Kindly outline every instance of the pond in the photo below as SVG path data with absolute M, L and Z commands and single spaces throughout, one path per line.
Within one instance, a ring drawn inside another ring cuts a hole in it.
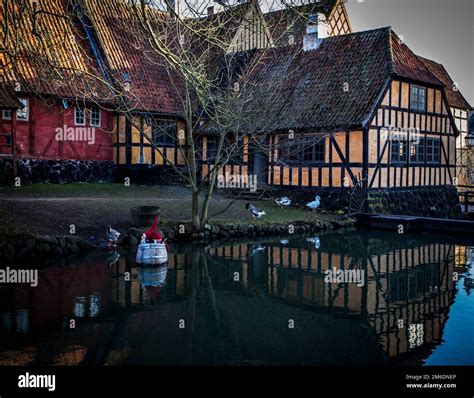
M 0 365 L 267 365 L 357 365 L 380 364 L 421 365 L 474 365 L 474 348 L 472 341 L 474 306 L 473 284 L 474 248 L 464 242 L 440 235 L 400 235 L 381 231 L 345 230 L 308 237 L 243 241 L 204 247 L 189 246 L 173 247 L 166 266 L 142 268 L 136 266 L 134 253 L 97 251 L 86 257 L 40 267 L 37 287 L 26 284 L 12 284 L 0 286 Z

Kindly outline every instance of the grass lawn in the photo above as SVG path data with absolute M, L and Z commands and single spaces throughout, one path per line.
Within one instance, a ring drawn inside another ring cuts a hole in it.
M 153 205 L 162 207 L 161 225 L 172 225 L 178 222 L 190 221 L 191 211 L 191 194 L 188 188 L 180 186 L 152 186 L 132 185 L 127 187 L 122 184 L 88 184 L 37 184 L 18 188 L 8 187 L 0 187 L 0 234 L 27 232 L 37 234 L 68 235 L 71 224 L 75 225 L 77 235 L 96 240 L 103 239 L 106 224 L 110 224 L 120 231 L 125 231 L 129 226 L 131 206 Z M 252 202 L 258 207 L 266 211 L 267 215 L 260 220 L 253 220 L 245 207 L 246 200 L 237 200 L 224 213 L 210 218 L 210 222 L 229 223 L 276 223 L 314 220 L 327 221 L 336 218 L 334 214 L 313 213 L 304 209 L 294 208 L 281 209 L 272 201 Z M 221 212 L 232 200 L 217 193 L 213 198 L 210 209 L 210 215 Z

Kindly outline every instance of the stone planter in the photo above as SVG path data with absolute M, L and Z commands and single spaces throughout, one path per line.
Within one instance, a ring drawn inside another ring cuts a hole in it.
M 131 208 L 131 222 L 132 226 L 137 227 L 143 227 L 147 226 L 148 227 L 152 225 L 155 216 L 157 216 L 159 221 L 159 216 L 161 212 L 161 208 L 157 206 L 138 206 L 140 207 Z

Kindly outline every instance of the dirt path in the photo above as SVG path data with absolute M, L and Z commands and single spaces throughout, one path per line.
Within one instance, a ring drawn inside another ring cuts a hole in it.
M 159 206 L 161 210 L 161 224 L 170 226 L 178 222 L 189 222 L 191 218 L 191 193 L 189 188 L 174 186 L 132 186 L 125 188 L 118 184 L 39 184 L 18 188 L 0 188 L 0 235 L 12 233 L 30 233 L 42 235 L 68 235 L 71 225 L 75 225 L 76 235 L 93 240 L 104 239 L 105 229 L 108 224 L 123 233 L 130 227 L 131 214 L 130 208 L 140 206 Z M 210 208 L 211 222 L 250 223 L 275 223 L 314 219 L 322 220 L 333 217 L 329 215 L 313 214 L 301 208 L 292 207 L 287 209 L 281 209 L 272 201 L 253 202 L 256 206 L 266 211 L 266 215 L 260 220 L 254 221 L 245 206 L 248 201 L 240 200 L 234 201 L 217 193 L 212 199 Z M 227 206 L 232 202 L 232 206 Z

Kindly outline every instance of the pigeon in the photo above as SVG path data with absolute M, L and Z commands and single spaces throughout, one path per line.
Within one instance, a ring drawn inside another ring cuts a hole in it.
M 281 207 L 287 207 L 291 206 L 292 200 L 287 197 L 280 197 L 282 198 L 277 198 L 275 201 L 276 204 Z
M 247 203 L 246 207 L 254 219 L 258 219 L 262 217 L 264 215 L 266 215 L 265 211 L 259 209 L 249 203 Z
M 106 233 L 108 240 L 109 247 L 110 246 L 115 246 L 117 245 L 117 241 L 121 235 L 121 233 L 113 229 L 109 223 L 106 228 Z
M 310 202 L 306 204 L 306 207 L 311 208 L 309 209 L 315 210 L 319 208 L 321 203 L 320 202 L 321 198 L 318 196 L 316 196 L 315 201 Z
M 320 247 L 320 238 L 318 237 L 315 237 L 311 238 L 307 238 L 306 241 L 313 244 L 316 250 L 317 248 L 317 251 Z

